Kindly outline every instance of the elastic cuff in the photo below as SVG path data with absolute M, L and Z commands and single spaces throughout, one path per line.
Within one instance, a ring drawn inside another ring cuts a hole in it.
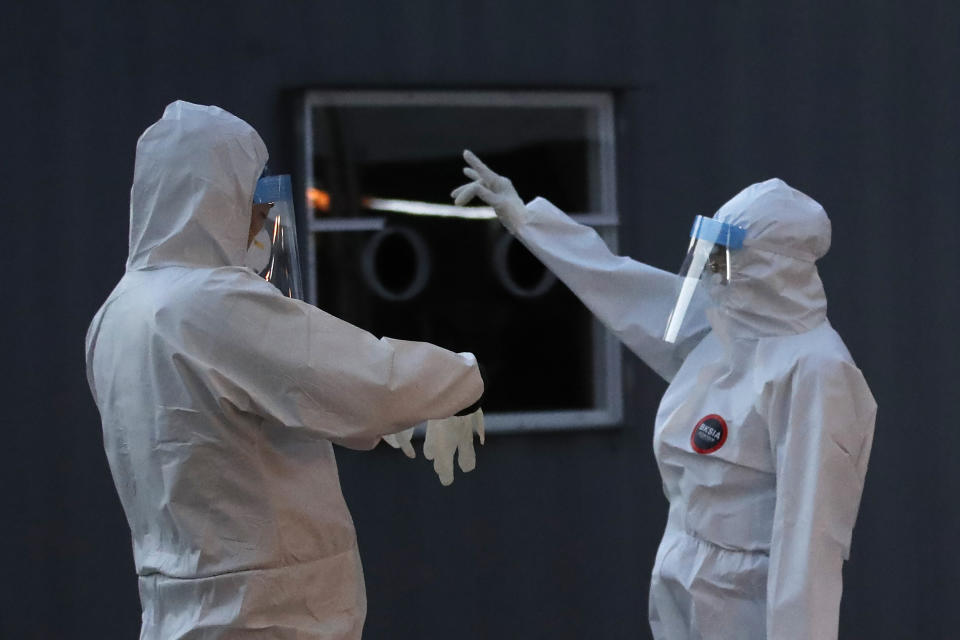
M 460 417 L 468 415 L 473 413 L 481 409 L 482 401 L 483 397 L 481 394 L 481 398 L 474 403 L 468 407 L 456 413 L 455 416 Z

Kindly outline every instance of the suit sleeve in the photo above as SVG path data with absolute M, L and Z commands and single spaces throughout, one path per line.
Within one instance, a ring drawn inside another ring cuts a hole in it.
M 799 363 L 779 403 L 779 419 L 770 428 L 776 471 L 776 503 L 771 543 L 767 592 L 767 637 L 771 640 L 821 640 L 837 637 L 842 583 L 842 565 L 849 553 L 851 538 L 859 507 L 872 440 L 876 406 L 859 370 L 850 363 L 831 361 Z
M 680 277 L 623 256 L 615 256 L 594 229 L 576 222 L 544 198 L 536 198 L 527 205 L 528 217 L 517 226 L 515 236 L 580 299 L 601 322 L 650 367 L 669 382 L 675 374 L 683 360 L 709 329 L 704 313 L 709 301 L 701 290 L 695 295 L 679 338 L 675 344 L 665 342 L 662 337 L 680 285 Z
M 382 435 L 397 432 L 428 419 L 445 418 L 476 402 L 483 392 L 483 384 L 474 355 L 454 353 L 428 343 L 376 337 L 309 304 L 286 298 L 266 283 L 241 271 L 212 282 L 190 314 L 184 314 L 177 337 L 185 346 L 183 352 L 193 359 L 191 370 L 200 372 L 221 402 L 289 427 L 307 429 L 336 443 L 358 449 L 373 448 Z

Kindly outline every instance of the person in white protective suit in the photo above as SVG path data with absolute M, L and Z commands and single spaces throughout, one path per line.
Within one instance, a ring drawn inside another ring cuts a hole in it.
M 876 405 L 860 371 L 826 317 L 825 294 L 814 262 L 830 248 L 830 222 L 821 205 L 777 178 L 750 186 L 721 207 L 712 218 L 698 218 L 689 256 L 705 270 L 706 286 L 691 287 L 701 276 L 694 266 L 683 278 L 611 253 L 600 237 L 540 197 L 525 206 L 510 183 L 466 151 L 466 175 L 474 181 L 452 192 L 459 206 L 477 196 L 492 206 L 505 226 L 585 303 L 628 347 L 670 383 L 655 418 L 654 449 L 670 508 L 666 529 L 656 557 L 649 593 L 650 625 L 657 640 L 721 639 L 726 640 L 793 639 L 824 640 L 837 637 L 843 560 L 847 558 L 871 448 Z
M 263 141 L 250 125 L 221 109 L 177 101 L 139 138 L 131 193 L 129 251 L 125 274 L 92 321 L 86 340 L 88 382 L 101 415 L 105 450 L 131 532 L 143 612 L 141 638 L 150 640 L 260 638 L 360 639 L 367 606 L 354 526 L 341 492 L 331 442 L 357 449 L 372 449 L 385 434 L 400 432 L 426 419 L 444 419 L 477 402 L 484 389 L 475 358 L 429 344 L 377 338 L 308 304 L 289 298 L 243 265 L 249 241 L 263 221 L 263 210 L 252 216 L 253 189 L 268 157 Z

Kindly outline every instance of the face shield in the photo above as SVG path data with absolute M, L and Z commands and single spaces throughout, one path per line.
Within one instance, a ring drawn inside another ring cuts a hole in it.
M 289 175 L 262 176 L 258 181 L 253 199 L 254 209 L 253 216 L 266 214 L 262 229 L 254 236 L 248 248 L 245 264 L 289 297 L 303 300 L 303 294 L 298 251 L 292 189 Z
M 700 280 L 706 275 L 718 285 L 728 285 L 731 279 L 730 264 L 730 251 L 741 249 L 746 232 L 743 228 L 698 215 L 695 219 L 691 232 L 691 240 L 687 254 L 679 273 L 682 279 L 676 302 L 668 320 L 663 339 L 670 343 L 676 342 L 686 314 Z

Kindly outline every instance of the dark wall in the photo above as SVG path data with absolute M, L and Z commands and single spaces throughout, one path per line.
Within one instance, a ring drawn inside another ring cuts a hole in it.
M 4 566 L 0 638 L 133 638 L 140 616 L 128 531 L 107 469 L 98 420 L 83 374 L 83 337 L 89 320 L 122 272 L 126 252 L 127 200 L 136 138 L 174 98 L 221 105 L 255 125 L 271 148 L 274 170 L 295 170 L 290 98 L 303 87 L 603 89 L 616 92 L 622 252 L 673 269 L 692 214 L 711 212 L 748 183 L 776 175 L 821 201 L 833 219 L 834 249 L 820 266 L 830 301 L 830 316 L 867 377 L 880 408 L 868 481 L 845 580 L 841 638 L 949 638 L 956 632 L 959 561 L 951 543 L 960 535 L 959 480 L 953 461 L 960 439 L 953 408 L 958 387 L 958 259 L 960 7 L 953 3 L 798 3 L 776 9 L 763 2 L 666 3 L 494 1 L 330 2 L 17 3 L 8 9 L 3 72 L 4 320 L 3 506 Z M 667 511 L 650 447 L 653 415 L 664 384 L 626 353 L 624 428 L 600 432 L 492 437 L 480 453 L 479 470 L 442 489 L 426 463 L 410 464 L 394 451 L 338 452 L 344 490 L 356 521 L 370 599 L 366 638 L 646 638 L 646 584 Z

